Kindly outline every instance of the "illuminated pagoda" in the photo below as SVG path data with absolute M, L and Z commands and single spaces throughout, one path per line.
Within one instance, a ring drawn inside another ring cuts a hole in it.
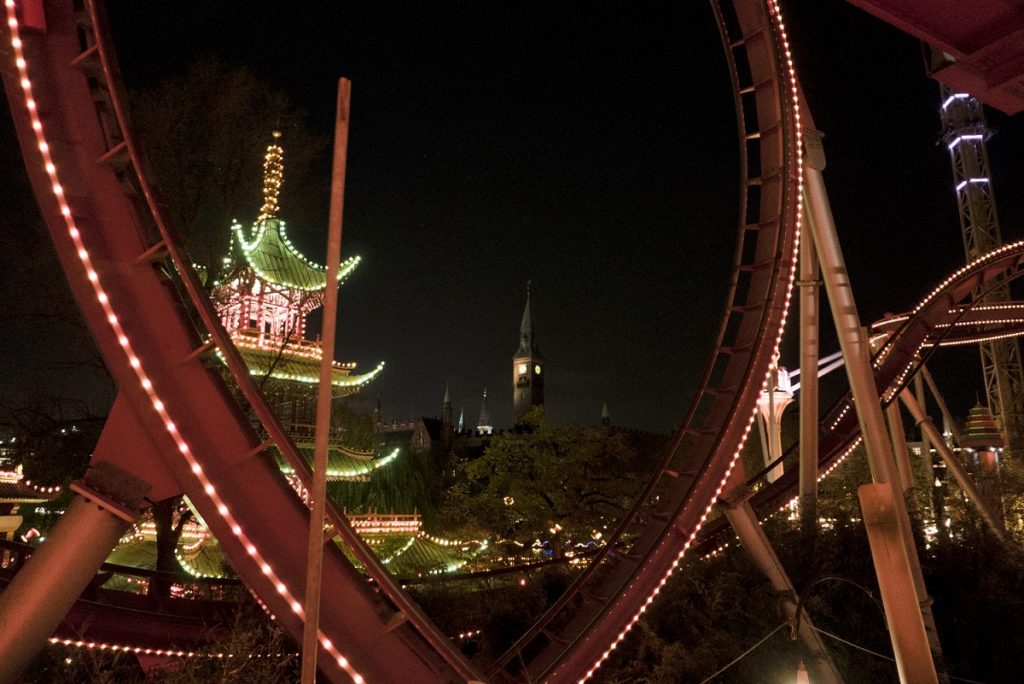
M 291 400 L 314 398 L 316 392 L 309 392 L 319 383 L 319 364 L 323 351 L 320 341 L 305 339 L 308 314 L 323 305 L 328 280 L 325 267 L 315 264 L 298 251 L 287 236 L 285 222 L 278 217 L 278 198 L 283 178 L 283 151 L 277 141 L 281 133 L 274 132 L 274 142 L 269 146 L 264 160 L 263 205 L 255 222 L 247 229 L 236 221 L 233 225 L 230 255 L 224 261 L 221 282 L 214 284 L 212 295 L 223 323 L 254 375 L 273 379 L 278 389 L 306 389 L 299 392 L 271 392 L 272 400 L 281 400 L 280 394 L 287 394 Z M 365 374 L 354 374 L 355 364 L 335 362 L 332 383 L 334 397 L 353 394 L 379 374 L 384 364 Z M 356 255 L 340 263 L 336 281 L 340 285 L 358 265 L 360 258 Z M 302 418 L 304 407 L 297 403 L 293 408 L 294 418 Z
M 248 228 L 235 221 L 231 228 L 232 237 L 229 255 L 224 261 L 220 279 L 212 285 L 211 295 L 222 322 L 253 375 L 261 379 L 263 390 L 300 449 L 311 458 L 314 435 L 315 407 L 321 357 L 324 352 L 319 339 L 306 339 L 307 315 L 323 305 L 328 280 L 326 268 L 312 262 L 299 252 L 287 237 L 285 221 L 278 216 L 278 200 L 283 178 L 283 150 L 278 142 L 281 133 L 275 131 L 264 158 L 263 204 L 254 223 Z M 340 429 L 331 428 L 328 474 L 330 480 L 365 480 L 372 471 L 394 460 L 396 452 L 378 459 L 372 451 L 359 451 L 345 447 Z M 383 370 L 383 362 L 366 374 L 354 373 L 356 364 L 334 362 L 331 383 L 334 398 L 355 394 Z M 340 285 L 359 264 L 357 255 L 341 262 L 335 281 Z
M 0 537 L 10 542 L 25 519 L 19 513 L 19 508 L 23 505 L 48 503 L 57 497 L 62 489 L 58 486 L 39 486 L 24 477 L 21 464 L 16 466 L 7 458 L 0 456 Z
M 321 357 L 324 351 L 319 340 L 306 339 L 308 314 L 324 304 L 328 271 L 304 257 L 287 238 L 284 221 L 278 217 L 278 199 L 283 177 L 283 152 L 276 131 L 264 157 L 263 206 L 251 228 L 234 222 L 229 256 L 224 260 L 219 280 L 212 284 L 211 295 L 218 314 L 253 376 L 257 377 L 302 456 L 312 462 L 315 433 L 315 409 Z M 459 541 L 433 537 L 424 530 L 419 512 L 385 512 L 357 503 L 364 512 L 345 511 L 350 523 L 370 544 L 393 573 L 413 578 L 460 570 L 487 549 L 487 541 Z M 366 451 L 351 448 L 344 426 L 332 425 L 328 437 L 327 481 L 337 484 L 331 495 L 341 507 L 346 505 L 344 492 L 358 492 L 359 483 L 369 483 L 377 470 L 402 465 L 394 463 L 405 447 L 388 446 Z M 222 549 L 196 512 L 182 527 L 174 552 L 179 567 L 189 575 L 205 578 L 229 578 L 235 576 Z M 157 569 L 157 528 L 151 514 L 134 523 L 108 558 L 108 562 L 144 569 Z M 333 363 L 332 396 L 336 398 L 355 394 L 382 371 L 383 362 L 367 374 L 355 374 L 355 363 Z M 307 501 L 308 493 L 296 473 L 278 454 L 279 468 L 300 497 Z M 351 257 L 341 263 L 335 281 L 340 285 L 358 265 L 360 257 Z M 147 587 L 124 584 L 118 588 L 144 591 Z

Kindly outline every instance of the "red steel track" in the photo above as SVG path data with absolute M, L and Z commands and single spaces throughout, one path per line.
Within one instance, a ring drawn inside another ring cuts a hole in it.
M 873 356 L 874 375 L 877 390 L 884 407 L 894 400 L 936 349 L 957 344 L 976 342 L 979 338 L 992 335 L 1005 336 L 1022 334 L 1022 322 L 1012 317 L 1021 308 L 1019 303 L 1008 303 L 999 307 L 975 302 L 964 304 L 974 293 L 1024 276 L 1024 241 L 1007 245 L 964 266 L 942 282 L 908 314 L 886 318 L 874 327 L 890 333 L 883 345 Z M 859 443 L 860 429 L 851 396 L 847 393 L 822 417 L 818 459 L 819 473 L 825 473 Z M 795 496 L 798 489 L 798 468 L 790 467 L 775 481 L 758 489 L 749 502 L 762 518 L 775 512 Z M 699 544 L 701 552 L 711 551 L 731 535 L 731 529 L 722 517 L 707 524 Z M 769 467 L 750 480 L 749 484 L 759 483 Z M 797 444 L 787 451 L 787 456 L 795 455 Z
M 688 414 L 644 492 L 601 551 L 563 597 L 497 662 L 490 674 L 508 680 L 563 682 L 589 679 L 652 602 L 698 534 L 723 487 L 752 424 L 756 399 L 763 387 L 784 326 L 795 269 L 801 209 L 802 147 L 797 84 L 780 16 L 774 3 L 737 0 L 728 4 L 712 2 L 726 50 L 738 115 L 742 171 L 737 249 L 724 317 L 712 355 Z

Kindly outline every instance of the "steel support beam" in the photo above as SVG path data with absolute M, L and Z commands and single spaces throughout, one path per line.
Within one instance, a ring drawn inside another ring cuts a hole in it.
M 898 402 L 893 402 L 887 407 L 886 412 L 888 417 L 890 433 L 894 452 L 898 483 L 908 510 L 917 514 L 918 503 L 914 485 L 914 481 L 908 446 Z
M 808 164 L 805 171 L 809 226 L 817 249 L 822 274 L 848 376 L 872 476 L 873 482 L 887 485 L 892 495 L 903 542 L 903 555 L 911 571 L 913 582 L 903 587 L 903 592 L 916 594 L 923 631 L 933 654 L 941 658 L 941 649 L 928 595 L 915 546 L 905 504 L 897 489 L 893 451 L 889 440 L 872 369 L 867 333 L 861 326 L 848 273 L 839 243 L 821 170 Z M 899 635 L 899 639 L 916 638 L 911 635 Z M 894 643 L 898 635 L 892 634 Z
M 31 556 L 0 597 L 0 684 L 20 681 L 20 675 L 41 649 L 82 593 L 94 579 L 97 571 L 140 512 L 136 505 L 123 503 L 139 501 L 150 486 L 106 464 L 99 465 L 87 475 L 87 481 L 74 483 L 71 487 L 77 494 L 51 531 L 48 538 Z
M 327 285 L 325 291 L 322 330 L 322 353 L 316 410 L 313 480 L 310 495 L 311 514 L 308 536 L 301 677 L 302 684 L 312 684 L 316 681 L 321 583 L 326 509 L 326 486 L 327 458 L 333 391 L 332 386 L 338 290 L 336 279 L 340 262 L 351 83 L 347 78 L 340 78 L 338 86 L 326 266 Z
M 812 538 L 817 530 L 817 498 L 819 415 L 818 375 L 820 322 L 819 289 L 820 285 L 818 264 L 813 239 L 805 239 L 801 242 L 799 292 L 800 396 L 799 405 L 799 508 L 801 531 L 805 538 Z
M 824 684 L 839 684 L 843 681 L 809 616 L 805 613 L 798 621 L 797 612 L 797 594 L 786 572 L 763 530 L 749 501 L 750 492 L 741 487 L 733 500 L 724 503 L 721 507 L 731 526 L 757 566 L 770 582 L 773 588 L 782 598 L 782 605 L 788 619 L 799 625 L 798 636 L 805 649 L 804 658 L 815 674 L 814 682 Z
M 906 590 L 913 582 L 912 571 L 907 559 L 902 539 L 900 517 L 890 485 L 886 483 L 861 485 L 858 491 L 887 622 L 892 640 L 900 681 L 914 684 L 937 683 L 938 679 L 916 599 L 913 593 Z

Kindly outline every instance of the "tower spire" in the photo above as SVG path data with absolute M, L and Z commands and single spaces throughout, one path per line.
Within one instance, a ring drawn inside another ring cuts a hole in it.
M 484 389 L 482 402 L 477 427 L 478 432 L 485 434 L 491 434 L 493 431 L 493 426 L 490 419 L 487 404 L 487 390 Z
M 272 132 L 273 141 L 268 147 L 264 158 L 263 171 L 263 195 L 264 201 L 258 217 L 259 221 L 271 218 L 277 218 L 279 193 L 283 180 L 283 148 L 277 143 L 281 136 L 281 132 L 276 130 Z
M 516 353 L 517 356 L 537 356 L 538 354 L 534 340 L 534 330 L 532 322 L 530 299 L 530 293 L 532 281 L 528 280 L 527 285 L 527 294 L 525 307 L 521 322 L 519 347 Z
M 532 281 L 528 281 L 526 301 L 520 327 L 519 344 L 512 361 L 513 375 L 514 417 L 517 422 L 533 407 L 544 405 L 543 390 L 544 380 L 542 375 L 543 361 L 535 337 L 530 298 Z
M 446 447 L 450 447 L 453 430 L 453 408 L 450 397 L 449 385 L 447 380 L 443 402 L 442 415 L 442 427 L 444 439 Z

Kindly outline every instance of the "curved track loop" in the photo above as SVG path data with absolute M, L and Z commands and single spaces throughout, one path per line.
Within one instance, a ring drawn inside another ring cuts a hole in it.
M 1024 302 L 1009 301 L 996 303 L 972 303 L 965 307 L 957 307 L 949 310 L 945 319 L 936 324 L 935 334 L 926 341 L 926 345 L 953 346 L 978 343 L 983 340 L 1001 338 L 1020 335 L 1024 330 Z M 913 314 L 909 313 L 889 315 L 871 325 L 872 334 L 889 334 L 895 330 Z
M 982 292 L 1024 275 L 1024 241 L 1007 245 L 964 266 L 936 287 L 889 335 L 881 349 L 873 355 L 873 363 L 876 386 L 884 407 L 893 401 L 935 350 L 949 342 L 959 342 L 979 332 L 973 327 L 993 320 L 1000 314 L 985 310 L 985 303 L 964 303 L 976 291 Z M 851 397 L 848 393 L 823 416 L 820 427 L 822 436 L 819 443 L 819 473 L 826 473 L 859 443 L 859 426 Z M 794 497 L 798 489 L 798 469 L 790 466 L 776 481 L 758 489 L 749 501 L 762 519 L 778 510 Z M 714 550 L 731 532 L 726 520 L 719 518 L 706 525 L 698 546 L 703 553 Z M 1015 322 L 1007 325 L 1004 334 L 1019 334 L 1021 325 Z M 964 338 L 959 338 L 958 324 L 961 320 L 967 324 Z M 747 484 L 755 485 L 772 467 L 768 467 Z M 787 450 L 787 456 L 795 454 L 797 444 Z
M 102 9 L 97 3 L 52 2 L 45 5 L 45 30 L 20 27 L 16 1 L 5 0 L 10 47 L 17 69 L 4 65 L 4 82 L 30 178 L 74 295 L 121 393 L 106 431 L 115 447 L 101 450 L 121 467 L 154 484 L 154 491 L 166 496 L 181 491 L 189 495 L 224 548 L 240 576 L 293 635 L 301 635 L 306 552 L 295 541 L 308 526 L 308 512 L 264 452 L 273 443 L 302 477 L 308 480 L 308 468 L 267 405 L 218 320 L 177 237 L 165 219 L 165 209 L 145 170 L 124 109 L 121 83 Z M 331 511 L 332 523 L 377 583 L 368 583 L 332 544 L 325 557 L 320 668 L 333 681 L 438 681 L 478 678 L 473 669 L 401 589 L 337 511 Z M 225 356 L 238 384 L 270 439 L 262 440 L 217 374 L 203 360 L 214 347 Z M 190 305 L 213 343 L 205 344 L 189 314 Z
M 725 8 L 713 2 L 726 50 L 736 101 L 743 172 L 736 259 L 723 323 L 707 369 L 683 424 L 635 507 L 627 514 L 602 551 L 567 592 L 496 664 L 491 673 L 504 679 L 557 682 L 589 679 L 653 600 L 693 540 L 719 494 L 751 426 L 756 399 L 765 382 L 785 320 L 794 273 L 799 230 L 802 154 L 795 81 L 781 20 L 772 1 L 737 0 Z

